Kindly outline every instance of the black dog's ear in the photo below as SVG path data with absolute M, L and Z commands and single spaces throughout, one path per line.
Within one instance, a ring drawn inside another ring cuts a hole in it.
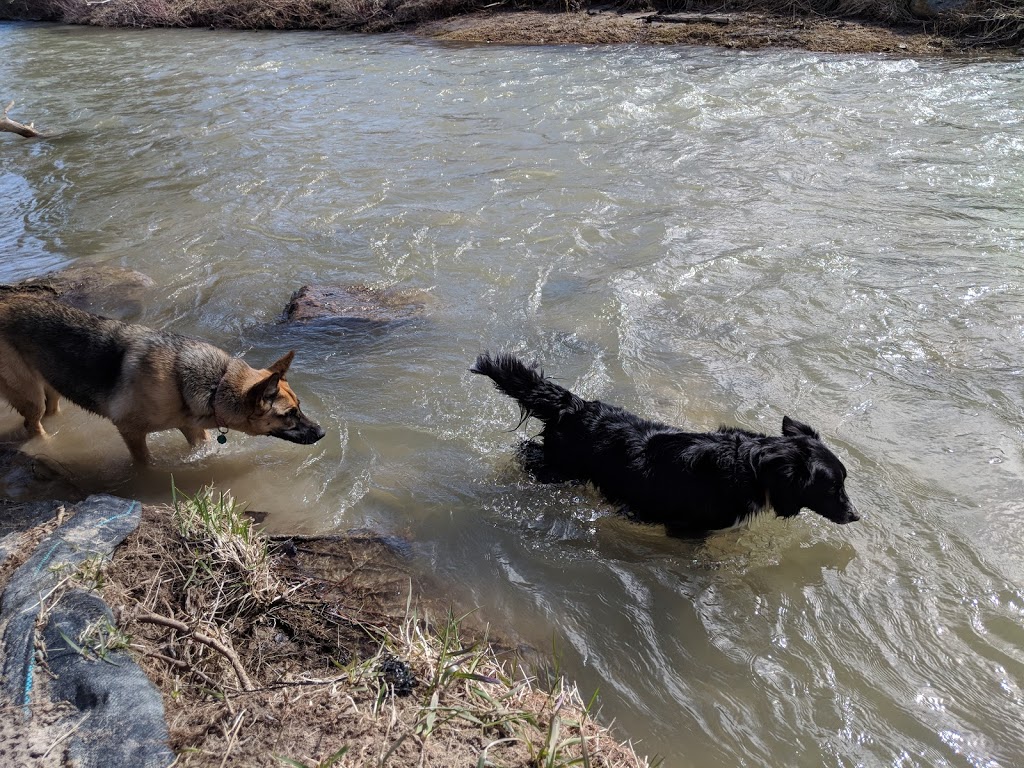
M 798 514 L 802 506 L 799 500 L 810 478 L 806 458 L 796 445 L 781 443 L 762 447 L 751 453 L 750 462 L 756 478 L 768 492 L 771 504 L 778 517 L 792 517 Z
M 810 476 L 804 456 L 797 446 L 782 443 L 758 448 L 751 452 L 750 462 L 756 477 L 766 485 L 783 481 L 789 484 L 806 482 Z
M 808 425 L 784 415 L 782 425 L 782 435 L 792 437 L 805 436 L 820 439 L 818 432 Z

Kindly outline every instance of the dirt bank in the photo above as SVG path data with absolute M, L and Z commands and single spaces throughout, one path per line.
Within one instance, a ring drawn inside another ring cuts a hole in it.
M 745 50 L 776 47 L 840 53 L 887 53 L 921 55 L 964 53 L 968 48 L 954 38 L 926 31 L 923 25 L 885 25 L 861 20 L 818 17 L 798 17 L 748 12 L 720 14 L 691 13 L 687 14 L 618 13 L 612 10 L 568 13 L 546 13 L 534 11 L 506 12 L 480 12 L 424 23 L 414 27 L 415 33 L 445 41 L 505 44 L 606 44 L 625 43 L 717 46 Z
M 421 596 L 441 592 L 413 569 L 401 542 L 370 534 L 332 537 L 278 538 L 268 542 L 268 567 L 232 568 L 223 543 L 207 540 L 208 532 L 220 526 L 182 522 L 187 500 L 174 508 L 146 508 L 139 531 L 119 548 L 103 579 L 102 594 L 122 621 L 145 670 L 163 692 L 171 743 L 182 766 L 219 766 L 230 757 L 230 764 L 247 766 L 316 765 L 337 755 L 336 766 L 393 765 L 448 766 L 480 764 L 482 755 L 502 765 L 530 767 L 545 749 L 563 759 L 579 758 L 583 736 L 591 766 L 643 766 L 647 764 L 613 739 L 587 715 L 570 685 L 557 683 L 552 694 L 528 680 L 507 643 L 482 643 L 482 630 L 448 613 L 448 606 Z M 149 613 L 168 615 L 189 626 L 206 625 L 233 651 L 238 662 L 166 625 L 144 620 Z M 549 748 L 545 744 L 555 721 L 564 731 Z M 250 552 L 263 537 L 241 534 Z M 203 520 L 223 518 L 200 510 Z M 252 574 L 266 574 L 261 584 Z M 196 575 L 200 568 L 212 579 Z

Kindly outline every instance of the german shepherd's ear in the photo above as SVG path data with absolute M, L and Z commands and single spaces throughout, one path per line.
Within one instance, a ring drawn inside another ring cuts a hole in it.
M 280 359 L 268 367 L 268 370 L 275 374 L 279 374 L 283 381 L 286 377 L 285 375 L 295 355 L 295 351 L 293 349 Z
M 808 425 L 790 418 L 789 416 L 784 416 L 782 424 L 782 435 L 792 437 L 805 436 L 820 439 L 818 432 Z
M 279 393 L 279 386 L 284 377 L 276 371 L 250 388 L 246 395 L 246 403 L 253 412 L 265 412 L 270 408 Z

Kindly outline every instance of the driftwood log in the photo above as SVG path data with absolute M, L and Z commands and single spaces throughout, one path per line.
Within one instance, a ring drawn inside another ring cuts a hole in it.
M 7 116 L 8 111 L 13 107 L 15 102 L 12 101 L 4 108 L 2 116 L 0 116 L 0 131 L 8 132 L 12 132 L 27 138 L 38 137 L 43 134 L 34 128 L 34 122 L 26 125 L 10 119 Z
M 684 13 L 668 14 L 656 13 L 643 17 L 646 22 L 651 23 L 707 24 L 719 25 L 722 26 L 730 24 L 733 20 L 731 16 L 725 15 L 715 15 L 700 13 Z

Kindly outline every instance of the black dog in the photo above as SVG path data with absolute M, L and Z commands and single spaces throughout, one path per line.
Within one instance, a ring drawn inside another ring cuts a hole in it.
M 546 378 L 536 365 L 527 366 L 513 355 L 480 355 L 471 371 L 492 378 L 497 389 L 518 401 L 524 421 L 531 415 L 543 422 L 542 443 L 531 441 L 521 446 L 520 457 L 528 470 L 541 482 L 576 481 L 593 483 L 609 501 L 624 505 L 628 514 L 640 522 L 664 524 L 670 536 L 696 536 L 733 526 L 770 507 L 779 517 L 794 517 L 805 507 L 840 525 L 860 519 L 844 489 L 846 469 L 811 427 L 784 416 L 781 438 L 725 426 L 711 433 L 694 433 L 641 418 L 620 408 L 597 401 L 586 401 Z

